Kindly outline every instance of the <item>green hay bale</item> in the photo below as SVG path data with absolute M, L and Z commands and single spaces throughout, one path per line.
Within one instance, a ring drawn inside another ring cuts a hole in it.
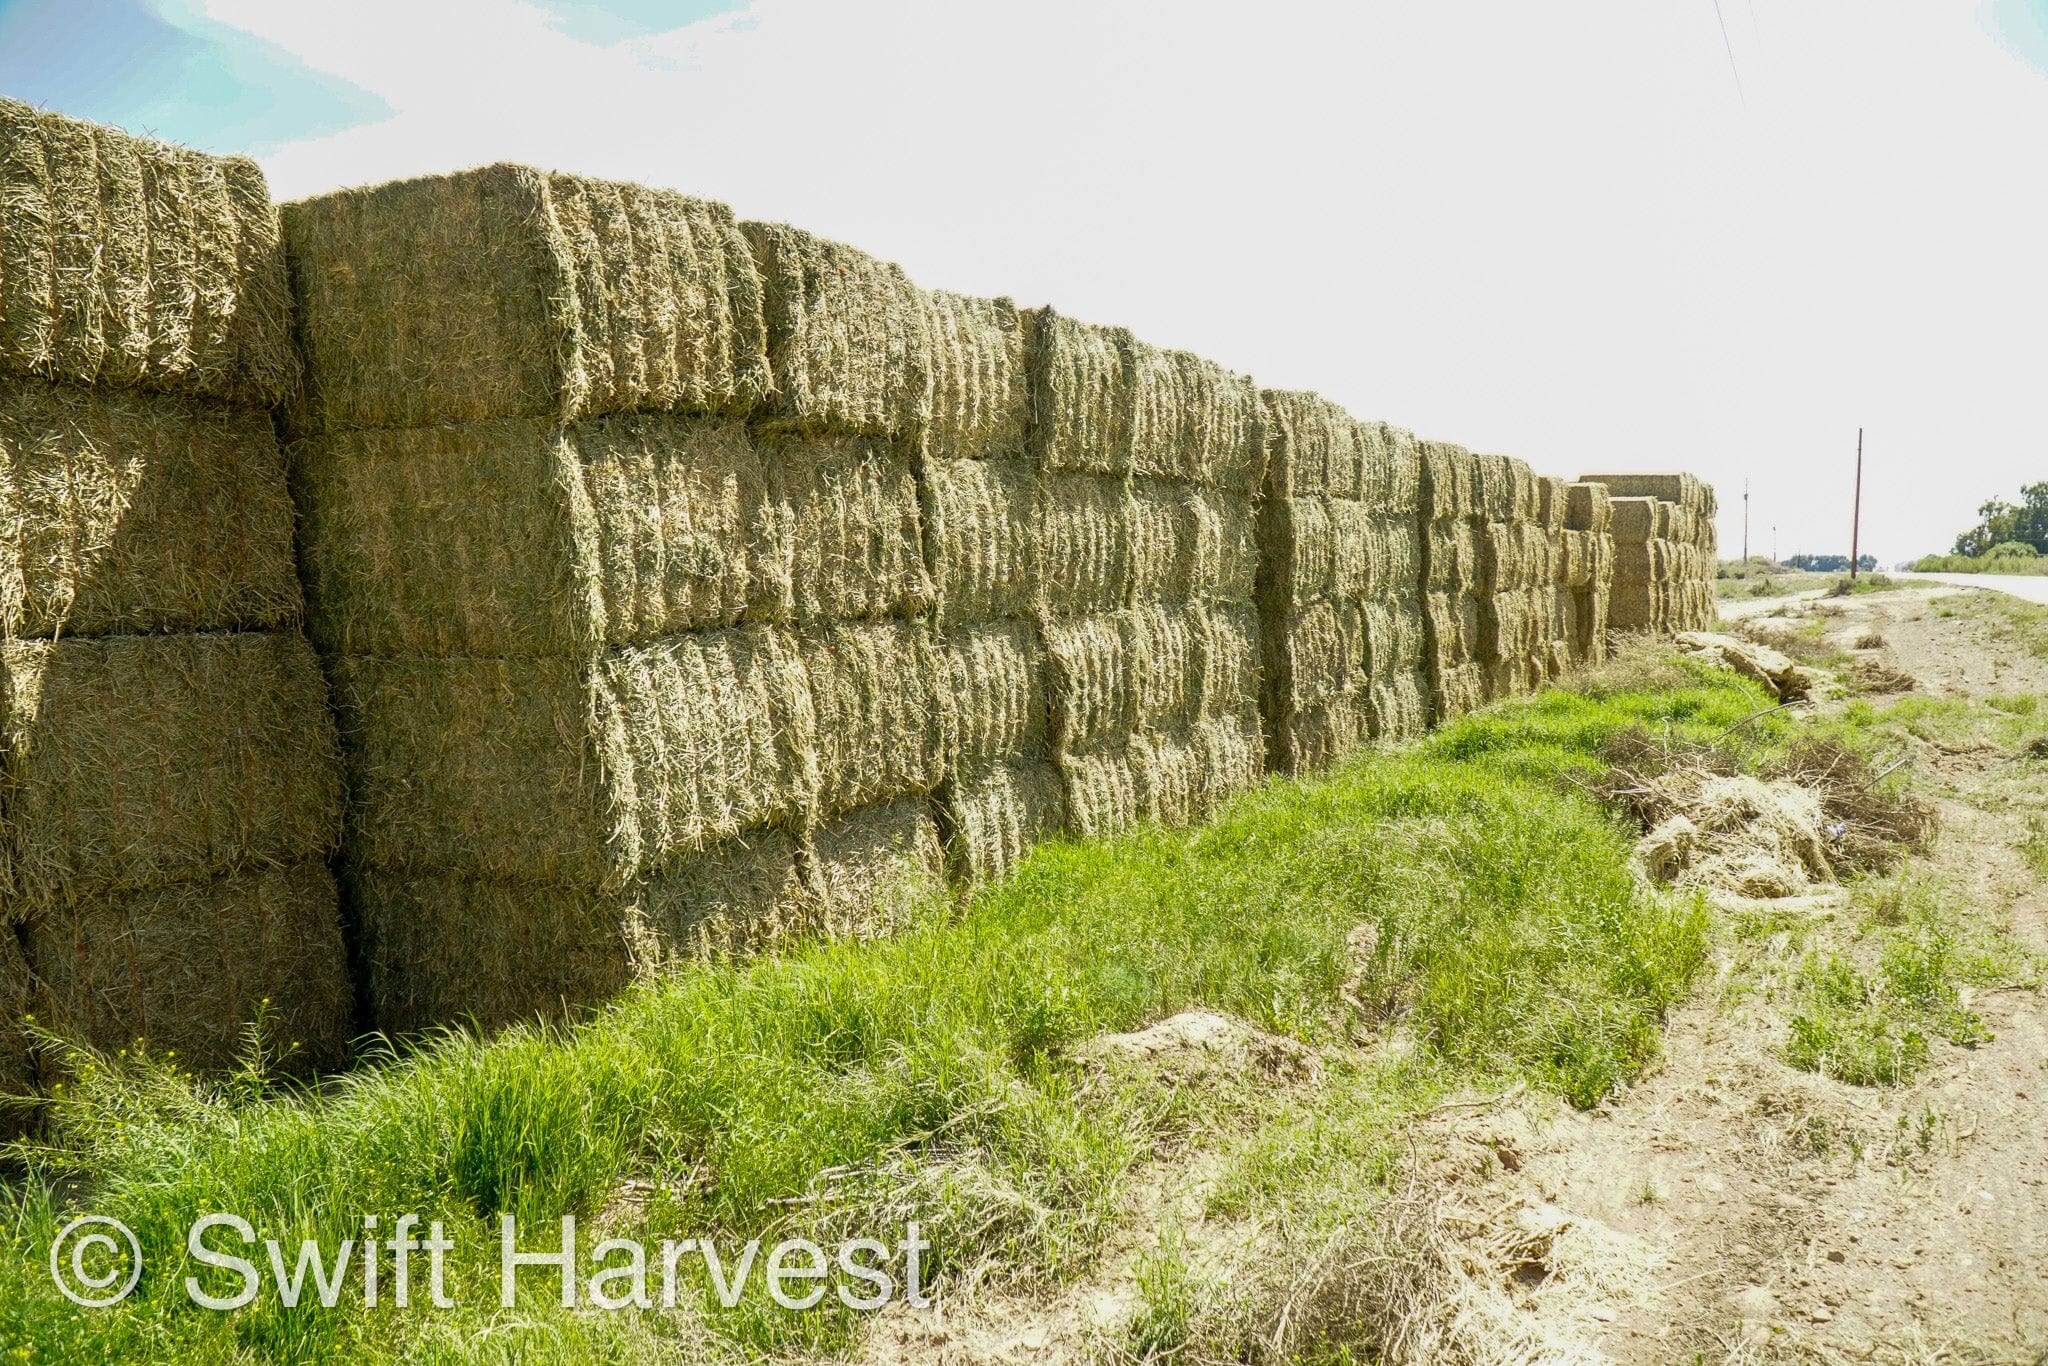
M 6 817 L 0 868 L 16 914 L 95 895 L 144 890 L 173 881 L 298 862 L 331 851 L 339 831 L 341 788 L 324 686 L 310 646 L 293 634 L 134 635 L 0 644 L 0 810 Z
M 1080 748 L 1060 751 L 1056 758 L 1070 830 L 1080 838 L 1108 838 L 1133 828 L 1142 817 L 1140 784 L 1128 735 Z
M 1414 593 L 1426 581 L 1426 552 L 1424 526 L 1411 517 L 1396 517 L 1374 511 L 1367 503 L 1335 502 L 1332 507 L 1334 529 L 1338 537 L 1334 577 L 1328 590 L 1337 595 L 1370 600 Z
M 1656 536 L 1657 516 L 1655 499 L 1627 496 L 1610 499 L 1610 530 L 1617 544 L 1643 545 Z
M 932 351 L 926 328 L 927 296 L 896 265 L 786 225 L 748 222 L 740 225 L 753 252 L 763 284 L 773 387 L 762 410 L 766 421 L 805 430 L 913 438 L 921 432 L 931 411 Z
M 1269 617 L 1261 626 L 1264 666 L 1262 686 L 1266 712 L 1281 721 L 1361 686 L 1365 680 L 1363 616 L 1355 607 L 1324 598 L 1276 620 Z
M 1076 751 L 1107 738 L 1130 732 L 1139 722 L 1140 663 L 1132 654 L 1133 637 L 1122 611 L 1067 619 L 1052 619 L 1041 624 L 1041 636 L 1045 650 L 1047 690 L 1055 746 L 1062 751 Z
M 1375 681 L 1389 681 L 1422 668 L 1428 653 L 1429 626 L 1422 599 L 1413 593 L 1400 597 L 1375 600 L 1354 604 L 1362 646 L 1359 657 L 1366 677 Z
M 442 870 L 481 878 L 623 890 L 644 872 L 752 828 L 797 822 L 815 803 L 819 781 L 818 728 L 808 673 L 794 637 L 777 627 L 740 627 L 603 651 L 583 658 L 337 657 L 329 662 L 353 797 L 349 854 L 358 862 L 393 869 Z
M 1469 519 L 1435 520 L 1424 525 L 1422 534 L 1424 569 L 1422 582 L 1428 590 L 1440 592 L 1462 591 L 1479 583 L 1481 574 L 1481 549 L 1478 530 Z
M 1330 527 L 1329 499 L 1310 497 L 1273 497 L 1261 501 L 1256 512 L 1255 532 L 1259 550 L 1256 597 L 1270 615 L 1281 615 L 1321 599 L 1334 579 L 1336 537 Z
M 959 628 L 944 637 L 945 688 L 944 709 L 952 722 L 946 769 L 953 773 L 977 773 L 1019 756 L 1039 756 L 1050 751 L 1051 737 L 1045 666 L 1035 626 L 1028 621 L 1017 620 Z
M 804 635 L 802 657 L 815 716 L 818 763 L 817 814 L 825 816 L 935 788 L 943 778 L 950 722 L 945 706 L 946 659 L 923 623 L 878 622 L 835 625 Z
M 1684 472 L 1663 474 L 1583 474 L 1579 481 L 1602 484 L 1614 497 L 1647 497 L 1670 502 L 1690 512 L 1711 514 L 1712 489 L 1694 475 Z
M 1326 769 L 1369 744 L 1371 730 L 1370 701 L 1362 694 L 1343 694 L 1307 707 L 1287 718 L 1278 737 L 1274 767 L 1285 776 L 1297 777 Z
M 1481 639 L 1480 601 L 1465 592 L 1431 592 L 1424 596 L 1425 654 L 1434 667 L 1443 668 L 1458 666 L 1471 661 L 1479 650 Z
M 945 626 L 1026 615 L 1037 599 L 1039 543 L 1032 526 L 1036 476 L 1023 460 L 990 459 L 986 460 L 927 460 L 919 483 L 923 499 L 923 518 L 939 622 Z
M 338 915 L 335 885 L 322 859 L 212 879 L 181 881 L 143 891 L 70 899 L 42 908 L 24 931 L 27 959 L 43 985 L 44 1027 L 107 1053 L 143 1043 L 151 1053 L 198 1072 L 227 1071 L 240 1062 L 246 1026 L 264 1017 L 267 1044 L 281 1051 L 280 1068 L 299 1077 L 337 1067 L 348 1058 L 354 1002 Z
M 836 436 L 765 442 L 762 453 L 771 478 L 771 499 L 779 540 L 790 547 L 793 619 L 800 627 L 845 619 L 922 615 L 931 609 L 936 596 L 925 565 L 916 483 L 908 457 L 896 449 L 867 438 Z
M 947 856 L 949 874 L 958 881 L 977 884 L 1008 874 L 1034 844 L 1061 835 L 1067 828 L 1066 795 L 1059 768 L 1049 761 L 1014 760 L 968 776 L 955 775 L 940 795 L 939 806 L 948 829 Z
M 915 897 L 942 884 L 944 869 L 938 833 L 928 802 L 920 798 L 864 807 L 814 831 L 809 862 L 819 904 L 819 930 L 834 938 L 868 938 L 900 928 Z
M 1138 725 L 1175 725 L 1237 712 L 1257 702 L 1259 625 L 1251 608 L 1195 604 L 1139 607 L 1117 615 L 1136 689 L 1136 718 Z
M 1566 526 L 1573 531 L 1600 533 L 1610 533 L 1612 524 L 1612 497 L 1605 485 L 1580 481 L 1566 486 Z
M 1126 357 L 1132 471 L 1137 474 L 1178 479 L 1253 495 L 1262 485 L 1266 462 L 1263 408 L 1254 381 L 1186 351 L 1165 350 L 1131 340 Z
M 214 158 L 0 99 L 0 371 L 74 383 L 139 388 L 269 408 L 287 395 L 299 373 L 292 342 L 277 217 L 259 169 L 249 160 Z
M 1418 446 L 1421 509 L 1427 522 L 1438 523 L 1468 516 L 1478 511 L 1478 465 L 1476 457 L 1462 447 L 1440 441 L 1419 441 Z
M 770 386 L 761 282 L 746 240 L 723 205 L 638 186 L 501 165 L 342 192 L 283 206 L 283 223 L 306 376 L 302 393 L 287 411 L 291 433 L 300 437 L 367 427 L 414 427 L 516 416 L 569 420 L 636 411 L 744 416 Z
M 0 376 L 0 637 L 88 636 L 163 631 L 258 629 L 296 625 L 302 601 L 291 553 L 293 513 L 274 434 L 267 414 L 170 395 L 99 389 Z
M 1079 322 L 1046 308 L 1026 312 L 1032 418 L 1029 451 L 1040 470 L 1120 475 L 1131 471 L 1131 442 L 1127 366 L 1133 343 L 1129 331 Z
M 1419 734 L 1428 728 L 1430 711 L 1430 680 L 1426 669 L 1417 668 L 1371 684 L 1367 692 L 1369 733 L 1373 740 L 1395 740 Z
M 1131 597 L 1135 562 L 1136 512 L 1128 480 L 1119 477 L 1049 472 L 1035 480 L 1032 526 L 1041 568 L 1038 587 L 1046 609 L 1064 614 L 1099 612 L 1121 608 Z
M 924 441 L 927 457 L 934 460 L 1023 456 L 1030 409 L 1027 375 L 1027 330 L 1014 304 L 1007 298 L 985 299 L 937 291 L 924 295 L 924 322 L 930 350 L 931 394 Z
M 1271 446 L 1265 495 L 1270 499 L 1336 497 L 1355 498 L 1360 496 L 1359 478 L 1367 463 L 1359 451 L 1363 435 L 1360 423 L 1343 408 L 1313 392 L 1270 389 L 1262 391 Z
M 1255 508 L 1252 500 L 1229 490 L 1209 488 L 1168 479 L 1136 478 L 1130 484 L 1133 561 L 1130 594 L 1136 600 L 1179 600 L 1248 601 L 1253 594 L 1258 571 L 1258 547 L 1255 532 Z
M 1538 520 L 1540 509 L 1540 494 L 1537 475 L 1526 462 L 1512 456 L 1505 457 L 1509 491 L 1509 519 L 1530 523 Z

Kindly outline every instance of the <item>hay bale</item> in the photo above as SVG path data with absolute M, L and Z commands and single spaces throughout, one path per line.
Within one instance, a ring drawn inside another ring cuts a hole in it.
M 1612 506 L 1611 495 L 1604 484 L 1581 482 L 1566 486 L 1566 526 L 1575 531 L 1606 533 L 1611 532 L 1612 518 Z
M 393 869 L 436 870 L 489 879 L 623 890 L 645 871 L 762 825 L 793 823 L 814 807 L 820 778 L 817 725 L 807 664 L 794 637 L 778 627 L 742 627 L 611 649 L 581 658 L 335 657 L 330 664 L 352 799 L 349 857 L 360 863 Z M 833 706 L 851 706 L 844 693 L 834 693 Z
M 139 891 L 67 899 L 41 908 L 23 931 L 27 959 L 41 983 L 45 1027 L 105 1052 L 126 1049 L 140 1040 L 159 1058 L 172 1051 L 179 1066 L 203 1072 L 235 1067 L 244 1046 L 243 1030 L 263 1013 L 268 1019 L 267 1044 L 284 1052 L 281 1068 L 299 1076 L 339 1066 L 348 1057 L 354 1003 L 337 910 L 336 888 L 324 862 L 318 856 L 306 861 L 215 878 L 179 881 Z
M 292 508 L 274 435 L 267 414 L 170 395 L 73 386 L 0 375 L 0 637 L 89 636 L 167 631 L 258 629 L 295 625 L 302 604 L 291 552 Z
M 1041 475 L 1035 482 L 1032 526 L 1040 557 L 1039 591 L 1046 609 L 1065 614 L 1098 612 L 1117 609 L 1130 600 L 1135 568 L 1136 512 L 1129 481 L 1121 477 L 1065 473 Z
M 1280 620 L 1261 625 L 1265 664 L 1261 682 L 1268 714 L 1282 719 L 1362 686 L 1366 678 L 1363 614 L 1329 599 L 1320 599 Z
M 1136 825 L 1142 816 L 1141 793 L 1135 758 L 1126 736 L 1076 749 L 1061 749 L 1056 760 L 1063 790 L 1063 803 L 1072 833 L 1083 838 L 1105 838 L 1127 831 Z
M 1284 775 L 1297 777 L 1329 767 L 1368 744 L 1371 734 L 1370 701 L 1365 695 L 1353 693 L 1332 697 L 1293 713 L 1287 718 L 1279 734 L 1273 766 Z
M 864 807 L 814 830 L 809 861 L 819 907 L 819 929 L 834 938 L 865 938 L 890 931 L 900 926 L 905 899 L 938 886 L 943 876 L 943 861 L 938 832 L 928 803 L 920 797 Z
M 925 624 L 909 622 L 841 623 L 803 636 L 802 656 L 816 722 L 818 766 L 817 813 L 827 817 L 867 804 L 930 791 L 942 780 L 951 725 L 946 705 L 947 662 Z
M 1263 778 L 1265 748 L 1254 710 L 1247 709 L 1237 713 L 1209 717 L 1165 730 L 1141 732 L 1130 741 L 1141 819 L 1177 827 L 1207 819 L 1230 798 L 1257 785 Z
M 942 643 L 946 673 L 943 707 L 951 721 L 945 766 L 950 773 L 976 773 L 1019 756 L 1039 756 L 1050 751 L 1051 735 L 1045 666 L 1035 626 L 1030 621 L 1016 620 L 959 627 L 947 635 Z
M 927 330 L 927 296 L 896 265 L 784 224 L 741 223 L 763 280 L 768 354 L 775 383 L 762 409 L 765 421 L 802 430 L 916 438 L 931 412 L 932 350 Z M 969 321 L 964 308 L 954 321 Z
M 1423 585 L 1433 591 L 1459 591 L 1473 587 L 1480 582 L 1482 550 L 1479 542 L 1480 532 L 1469 519 L 1460 518 L 1433 521 L 1423 524 Z
M 1429 628 L 1423 600 L 1413 593 L 1355 604 L 1361 648 L 1357 655 L 1367 676 L 1373 681 L 1389 681 L 1423 668 L 1429 652 Z
M 924 432 L 926 457 L 935 460 L 1023 456 L 1030 409 L 1027 379 L 1027 330 L 1014 304 L 1007 298 L 985 299 L 935 291 L 924 294 L 924 325 L 930 351 L 930 403 Z
M 1421 511 L 1426 522 L 1437 523 L 1467 516 L 1479 510 L 1478 496 L 1479 470 L 1476 458 L 1462 447 L 1439 441 L 1419 441 L 1417 445 Z
M 1256 705 L 1259 694 L 1260 631 L 1256 612 L 1243 605 L 1184 604 L 1135 608 L 1124 616 L 1139 677 L 1138 718 L 1143 725 L 1167 725 L 1236 714 Z
M 1047 620 L 1040 625 L 1045 652 L 1047 689 L 1055 746 L 1062 751 L 1076 751 L 1109 738 L 1126 734 L 1139 723 L 1140 663 L 1132 655 L 1133 634 L 1122 611 L 1076 618 Z
M 770 385 L 762 281 L 747 242 L 725 206 L 674 193 L 508 165 L 331 193 L 283 206 L 283 227 L 306 375 L 302 393 L 287 409 L 289 429 L 298 437 L 368 427 L 414 427 L 512 417 L 570 420 L 637 411 L 745 415 Z
M 1656 537 L 1657 517 L 1657 502 L 1651 498 L 1627 496 L 1610 499 L 1610 530 L 1617 544 L 1642 545 Z
M 217 399 L 251 407 L 272 407 L 291 389 L 299 371 L 292 343 L 277 216 L 257 165 L 243 158 L 221 159 L 0 100 L 0 372 Z
M 1426 654 L 1436 667 L 1459 666 L 1474 659 L 1481 647 L 1481 617 L 1479 600 L 1464 592 L 1445 593 L 1434 592 L 1424 595 L 1424 637 Z
M 1416 668 L 1370 684 L 1367 692 L 1369 733 L 1373 740 L 1393 740 L 1419 734 L 1428 728 L 1430 715 L 1430 676 L 1425 668 Z
M 1131 470 L 1136 474 L 1172 478 L 1252 495 L 1262 487 L 1266 464 L 1264 412 L 1254 381 L 1186 351 L 1164 350 L 1129 339 L 1125 364 Z
M 1692 512 L 1712 513 L 1709 504 L 1712 495 L 1710 487 L 1690 473 L 1665 474 L 1584 474 L 1579 477 L 1581 483 L 1595 483 L 1605 486 L 1613 497 L 1645 497 L 1666 501 Z
M 742 423 L 631 417 L 564 427 L 538 418 L 352 432 L 295 443 L 289 453 L 312 638 L 327 653 L 528 655 L 576 652 L 748 620 L 785 620 L 791 614 L 793 517 L 775 508 L 769 471 Z
M 1467 662 L 1458 665 L 1433 669 L 1430 676 L 1430 712 L 1433 725 L 1457 718 L 1479 708 L 1487 701 L 1488 683 L 1485 664 Z
M 1338 405 L 1313 392 L 1268 389 L 1261 392 L 1270 444 L 1266 497 L 1273 500 L 1360 496 L 1359 478 L 1367 463 L 1359 449 L 1363 436 L 1360 423 Z
M 1564 479 L 1552 476 L 1537 476 L 1535 522 L 1547 531 L 1556 532 L 1565 528 L 1568 511 L 1570 484 Z
M 1135 600 L 1184 600 L 1247 601 L 1253 594 L 1259 567 L 1254 501 L 1232 491 L 1158 478 L 1133 478 L 1129 487 L 1133 556 L 1130 596 Z
M 1040 470 L 1119 475 L 1131 470 L 1131 449 L 1128 359 L 1133 343 L 1127 330 L 1078 322 L 1047 307 L 1026 312 L 1029 390 L 1033 407 L 1029 453 Z
M 1421 449 L 1412 432 L 1383 423 L 1363 424 L 1366 434 L 1360 448 L 1367 462 L 1360 476 L 1360 499 L 1373 509 L 1384 514 L 1411 520 L 1422 510 L 1423 471 Z
M 0 870 L 16 915 L 63 901 L 296 862 L 331 851 L 339 825 L 341 791 L 324 685 L 310 647 L 297 636 L 255 633 L 112 637 L 0 643 L 0 808 L 6 818 Z
M 28 1017 L 43 1013 L 40 989 L 24 956 L 16 934 L 0 934 L 0 1098 L 31 1095 L 39 1082 L 39 1068 L 32 1046 L 22 1027 Z M 15 1106 L 0 1104 L 0 1138 L 12 1138 L 27 1128 L 30 1116 Z
M 927 460 L 919 484 L 923 499 L 923 519 L 939 622 L 945 626 L 1026 615 L 1032 608 L 1038 591 L 1040 545 L 1032 524 L 1037 478 L 1023 460 L 988 459 L 984 460 Z
M 846 619 L 921 615 L 933 607 L 934 590 L 925 565 L 916 483 L 909 458 L 899 450 L 867 438 L 835 436 L 766 441 L 762 455 L 770 476 L 773 515 L 780 520 L 776 538 L 791 548 L 791 599 L 794 623 L 804 626 Z
M 939 805 L 948 831 L 947 852 L 949 871 L 958 880 L 976 884 L 1008 874 L 1032 846 L 1062 833 L 1067 827 L 1066 794 L 1060 768 L 1042 759 L 1008 761 L 977 773 L 955 775 L 940 795 Z

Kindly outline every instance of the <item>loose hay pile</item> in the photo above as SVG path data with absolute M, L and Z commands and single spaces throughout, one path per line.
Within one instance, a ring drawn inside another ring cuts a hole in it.
M 340 773 L 322 677 L 302 636 L 284 467 L 269 414 L 296 380 L 278 219 L 254 163 L 205 156 L 0 100 L 0 817 L 0 915 L 11 950 L 0 964 L 0 1090 L 26 1090 L 40 1064 L 10 1031 L 30 1008 L 49 1029 L 105 1051 L 142 1043 L 197 1070 L 229 1065 L 264 1000 L 274 1045 L 297 1071 L 337 1064 L 347 1053 L 352 1007 L 332 881 L 325 862 L 340 837 Z
M 1360 422 L 1334 404 L 1311 393 L 1269 390 L 1264 395 L 1271 436 L 1266 496 L 1259 510 L 1260 572 L 1259 601 L 1264 662 L 1263 690 L 1269 764 L 1292 775 L 1322 767 L 1374 738 L 1410 735 L 1427 725 L 1431 678 L 1426 658 L 1421 453 L 1411 434 L 1382 424 Z

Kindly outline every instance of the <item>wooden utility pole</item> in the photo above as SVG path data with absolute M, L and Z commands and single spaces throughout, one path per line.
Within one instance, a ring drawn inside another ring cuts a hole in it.
M 1852 581 L 1857 577 L 1860 545 L 1860 497 L 1863 460 L 1863 429 L 1859 427 L 1857 445 L 1855 487 L 1852 520 L 1852 543 L 1849 572 Z
M 1743 522 L 1742 561 L 1746 566 L 1750 558 L 1749 543 L 1749 512 L 1750 504 L 1749 481 L 1745 476 L 1743 500 L 1744 506 Z

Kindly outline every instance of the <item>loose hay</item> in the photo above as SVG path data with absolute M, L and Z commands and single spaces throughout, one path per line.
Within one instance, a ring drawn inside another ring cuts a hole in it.
M 296 635 L 250 634 L 141 635 L 0 644 L 0 809 L 7 818 L 0 867 L 16 915 L 101 894 L 145 890 L 169 882 L 294 863 L 330 852 L 339 828 L 341 793 L 325 690 L 312 650 Z
M 292 509 L 270 419 L 263 413 L 169 395 L 80 387 L 0 376 L 0 638 L 82 636 L 166 631 L 259 629 L 294 625 L 302 602 L 291 553 Z
M 261 1017 L 282 1069 L 299 1076 L 337 1066 L 348 1056 L 353 1000 L 338 917 L 335 885 L 323 861 L 315 860 L 212 879 L 180 881 L 142 891 L 66 900 L 44 907 L 29 921 L 25 936 L 29 961 L 44 987 L 42 1023 L 54 1033 L 107 1053 L 142 1043 L 157 1057 L 173 1053 L 179 1066 L 203 1072 L 233 1067 L 245 1044 L 244 1029 Z
M 283 225 L 306 373 L 302 394 L 288 407 L 289 427 L 298 436 L 369 427 L 417 427 L 515 416 L 567 420 L 636 411 L 745 415 L 770 386 L 761 283 L 748 244 L 725 206 L 668 192 L 501 164 L 459 173 L 344 191 L 283 206 Z
M 292 344 L 277 215 L 257 166 L 244 158 L 221 159 L 0 100 L 0 371 L 74 383 L 145 389 L 269 408 L 285 396 L 299 371 Z

